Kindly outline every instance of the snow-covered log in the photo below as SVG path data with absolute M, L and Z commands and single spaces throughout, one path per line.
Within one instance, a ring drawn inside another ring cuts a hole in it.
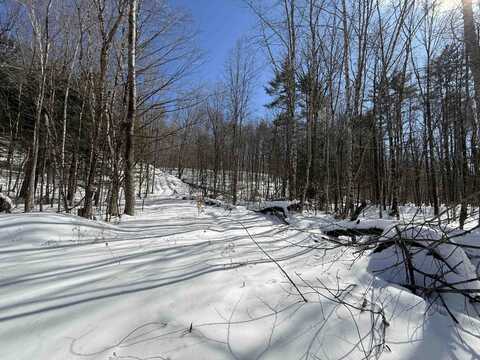
M 471 302 L 480 302 L 480 282 L 475 267 L 465 252 L 462 246 L 450 240 L 448 234 L 439 229 L 422 225 L 395 225 L 385 230 L 378 239 L 378 243 L 370 258 L 368 270 L 385 280 L 401 285 L 409 289 L 414 293 L 427 297 L 434 295 L 443 302 L 445 297 L 461 296 L 460 300 L 456 303 L 462 304 L 465 298 Z

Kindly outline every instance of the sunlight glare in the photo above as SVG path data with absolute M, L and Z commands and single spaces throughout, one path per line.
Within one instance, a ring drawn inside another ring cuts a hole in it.
M 461 0 L 439 0 L 439 4 L 441 9 L 444 10 L 451 10 L 460 7 L 461 3 Z

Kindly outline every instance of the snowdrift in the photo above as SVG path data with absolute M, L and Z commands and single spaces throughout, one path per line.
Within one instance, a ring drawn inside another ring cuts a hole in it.
M 457 310 L 462 311 L 463 306 L 461 292 L 466 291 L 473 299 L 480 294 L 480 284 L 476 269 L 462 247 L 450 240 L 448 234 L 438 228 L 416 225 L 396 225 L 386 229 L 379 239 L 379 244 L 370 256 L 368 267 L 369 271 L 387 281 L 407 287 L 415 292 L 429 296 L 435 294 L 452 298 L 457 294 L 461 299 L 450 299 L 456 303 Z

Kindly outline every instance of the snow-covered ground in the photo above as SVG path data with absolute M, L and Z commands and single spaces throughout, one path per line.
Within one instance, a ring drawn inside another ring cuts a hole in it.
M 441 307 L 432 306 L 403 288 L 376 277 L 367 271 L 369 259 L 344 248 L 328 251 L 313 218 L 299 217 L 289 226 L 281 224 L 274 219 L 240 207 L 230 210 L 219 207 L 198 208 L 195 201 L 181 199 L 189 190 L 178 180 L 171 176 L 159 174 L 154 195 L 145 200 L 144 211 L 113 224 L 86 220 L 74 216 L 44 213 L 0 215 L 0 359 L 109 359 L 361 359 L 366 357 L 392 359 L 476 359 L 480 353 L 480 319 L 461 312 L 454 313 L 461 323 L 457 326 Z M 261 249 L 265 251 L 282 266 L 309 302 L 304 301 L 278 267 Z

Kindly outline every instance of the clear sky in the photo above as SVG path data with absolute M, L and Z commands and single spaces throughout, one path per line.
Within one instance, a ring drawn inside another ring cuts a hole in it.
M 212 83 L 222 79 L 225 63 L 228 57 L 229 52 L 235 45 L 237 40 L 243 36 L 248 36 L 253 34 L 256 21 L 255 17 L 241 0 L 169 0 L 174 7 L 179 7 L 187 10 L 192 16 L 196 27 L 199 31 L 199 47 L 205 51 L 205 62 L 201 69 L 193 76 L 199 81 L 204 81 Z M 254 117 L 263 115 L 265 112 L 263 105 L 268 102 L 267 96 L 265 94 L 264 87 L 269 78 L 267 70 L 261 70 L 256 80 L 252 97 L 252 101 L 251 112 Z

